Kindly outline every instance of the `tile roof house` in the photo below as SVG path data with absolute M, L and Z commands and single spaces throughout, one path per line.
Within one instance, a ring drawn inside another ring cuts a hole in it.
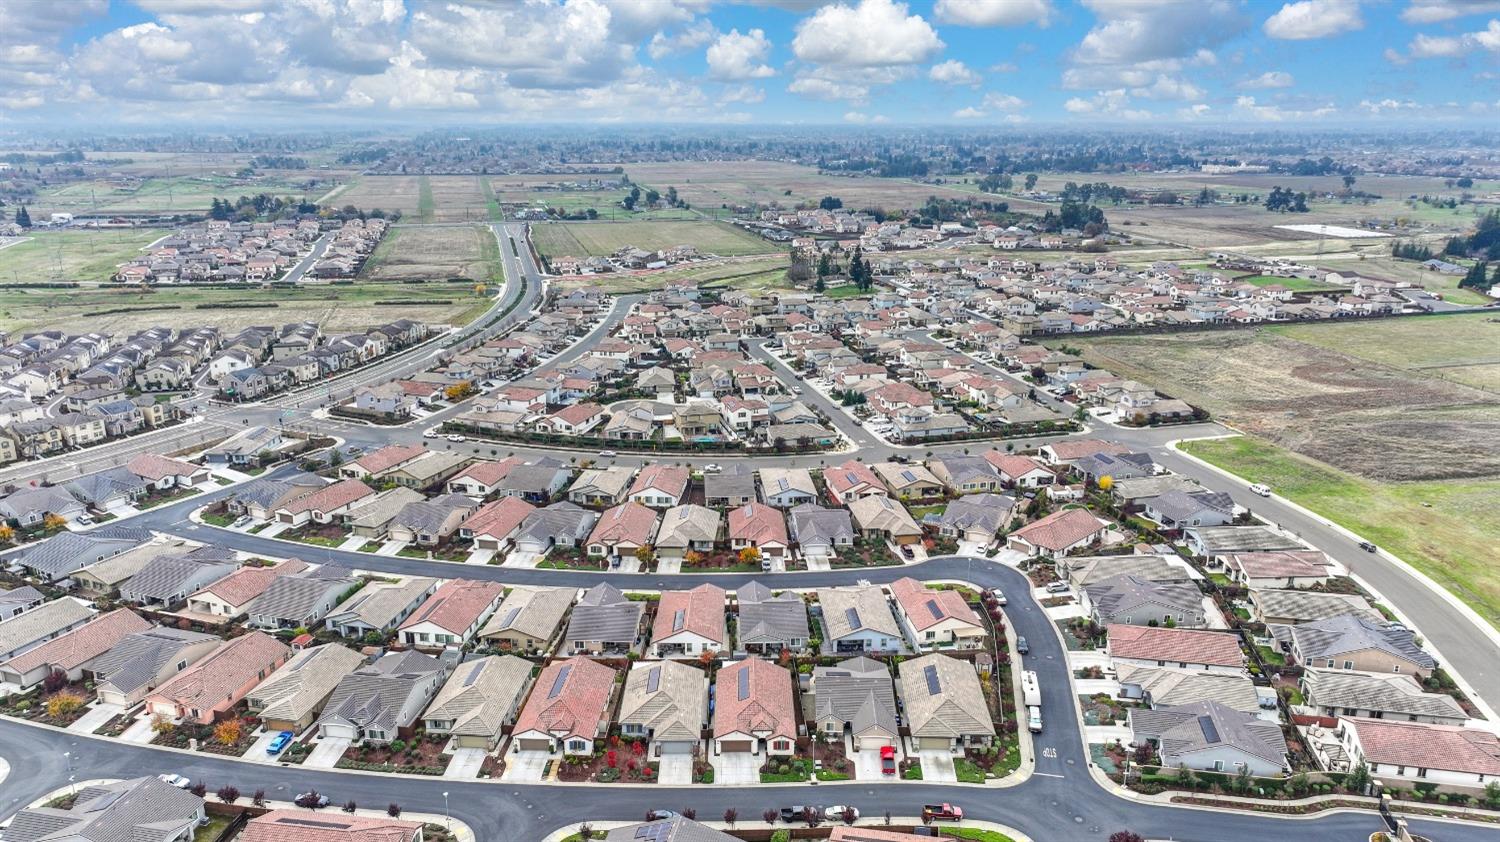
M 796 468 L 772 468 L 766 467 L 758 470 L 763 500 L 766 504 L 780 508 L 787 509 L 801 504 L 813 502 L 817 497 L 817 490 L 810 473 L 806 469 Z
M 789 671 L 766 660 L 750 657 L 721 667 L 715 675 L 715 702 L 712 721 L 714 754 L 749 753 L 770 756 L 784 756 L 793 754 L 797 733 L 793 679 Z
M 728 517 L 730 546 L 737 551 L 755 548 L 763 558 L 780 558 L 788 552 L 790 543 L 783 512 L 779 509 L 763 503 L 749 503 L 730 511 Z
M 368 479 L 411 461 L 428 452 L 424 445 L 389 445 L 362 455 L 358 458 L 339 466 L 339 476 L 348 479 Z
M 1500 737 L 1486 730 L 1456 726 L 1349 717 L 1342 717 L 1336 731 L 1350 766 L 1364 761 L 1373 778 L 1480 787 L 1500 776 Z
M 724 471 L 717 473 L 709 473 L 704 476 L 705 502 L 709 507 L 730 508 L 754 502 L 757 498 L 756 474 L 750 468 L 740 465 L 730 465 Z
M 70 681 L 79 681 L 94 662 L 127 635 L 148 629 L 152 625 L 125 607 L 94 617 L 75 629 L 8 660 L 0 663 L 0 682 L 16 686 L 22 693 L 40 683 L 55 671 L 65 673 Z
M 663 512 L 654 545 L 658 558 L 683 559 L 688 552 L 711 553 L 718 542 L 722 529 L 722 519 L 720 513 L 712 509 L 692 504 L 684 504 L 670 508 Z
M 1243 769 L 1255 776 L 1281 775 L 1289 766 L 1286 758 L 1287 748 L 1279 723 L 1269 722 L 1251 713 L 1242 712 L 1212 701 L 1203 701 L 1177 707 L 1129 708 L 1129 722 L 1135 742 L 1150 741 L 1158 746 L 1163 767 L 1174 768 L 1184 766 L 1190 769 L 1236 774 Z
M 990 493 L 977 493 L 958 498 L 948 503 L 944 511 L 936 519 L 939 535 L 986 546 L 993 542 L 998 532 L 1009 524 L 1017 502 L 1009 496 Z
M 1282 649 L 1303 666 L 1388 673 L 1410 674 L 1420 679 L 1429 676 L 1437 666 L 1437 661 L 1417 644 L 1413 631 L 1386 622 L 1350 614 L 1294 625 L 1272 625 L 1266 628 Z
M 571 479 L 571 472 L 568 468 L 554 464 L 548 465 L 537 464 L 516 466 L 496 486 L 496 492 L 503 496 L 518 497 L 532 503 L 545 505 L 558 497 L 568 485 Z
M 917 464 L 903 464 L 890 462 L 872 464 L 871 469 L 882 481 L 890 493 L 904 499 L 922 499 L 941 496 L 943 492 L 942 482 L 926 468 Z
M 687 591 L 662 591 L 653 624 L 649 654 L 655 658 L 690 657 L 695 658 L 705 652 L 722 652 L 728 649 L 725 616 L 725 590 L 711 584 L 704 584 Z
M 863 537 L 892 542 L 899 545 L 915 544 L 921 540 L 922 531 L 901 503 L 884 496 L 873 496 L 855 500 L 848 505 L 853 522 Z
M 1080 550 L 1101 539 L 1108 529 L 1108 523 L 1081 508 L 1060 510 L 1011 532 L 1008 536 L 1008 544 L 1010 548 L 1030 556 L 1041 556 L 1052 557 L 1066 555 Z
M 1057 480 L 1056 474 L 1042 462 L 1030 456 L 1006 453 L 998 450 L 989 450 L 982 457 L 996 469 L 1003 483 L 1013 488 L 1033 488 L 1051 485 Z
M 69 597 L 62 597 L 41 605 L 31 610 L 0 622 L 0 659 L 7 660 L 23 654 L 82 626 L 92 618 L 95 612 L 91 606 L 79 600 Z
M 939 647 L 974 648 L 982 646 L 988 635 L 978 615 L 958 591 L 930 589 L 911 577 L 902 577 L 889 585 L 898 616 L 909 639 L 919 651 L 930 651 Z
M 460 663 L 434 698 L 423 716 L 423 722 L 429 734 L 452 735 L 455 748 L 493 749 L 499 741 L 504 728 L 514 722 L 531 679 L 532 663 L 512 655 L 480 657 Z
M 23 568 L 49 582 L 56 582 L 89 565 L 122 553 L 150 541 L 152 536 L 148 530 L 119 526 L 107 525 L 86 534 L 62 532 L 26 550 L 18 561 Z
M 632 482 L 635 472 L 633 468 L 612 466 L 604 468 L 591 468 L 583 471 L 567 490 L 568 501 L 581 505 L 602 506 L 612 506 L 623 502 Z
M 559 502 L 536 510 L 528 515 L 522 522 L 514 538 L 515 550 L 541 556 L 550 551 L 554 546 L 573 547 L 581 546 L 592 530 L 599 517 L 597 513 L 568 502 Z
M 688 468 L 655 464 L 647 466 L 638 474 L 627 495 L 628 499 L 633 502 L 656 508 L 665 508 L 680 504 L 689 484 L 691 473 Z
M 294 526 L 309 522 L 322 523 L 331 523 L 359 503 L 375 496 L 376 492 L 362 481 L 355 479 L 344 479 L 284 503 L 274 511 L 276 521 Z
M 929 469 L 951 491 L 958 494 L 968 494 L 999 489 L 1001 482 L 999 473 L 990 462 L 978 456 L 948 455 L 929 460 Z
M 472 539 L 475 548 L 481 550 L 502 551 L 508 547 L 527 517 L 536 511 L 536 507 L 517 497 L 506 496 L 486 504 L 469 514 L 460 524 L 458 530 L 460 537 Z
M 294 575 L 278 577 L 248 607 L 247 626 L 272 630 L 283 629 L 316 628 L 350 590 L 363 584 L 346 569 L 330 564 Z
M 677 661 L 635 662 L 626 677 L 618 718 L 623 738 L 645 740 L 648 745 L 648 757 L 659 757 L 664 754 L 690 754 L 701 747 L 701 733 L 708 725 L 709 677 L 701 668 Z
M 903 633 L 893 613 L 885 594 L 878 585 L 865 585 L 821 589 L 817 591 L 818 601 L 825 638 L 824 642 L 825 654 L 849 654 L 865 652 L 908 652 Z
M 843 464 L 823 470 L 823 477 L 831 501 L 836 505 L 846 504 L 856 499 L 869 496 L 883 496 L 888 493 L 883 481 L 865 464 L 851 458 Z
M 1231 581 L 1252 588 L 1306 588 L 1327 582 L 1334 574 L 1333 562 L 1323 552 L 1316 550 L 1295 551 L 1282 551 L 1231 553 L 1223 555 L 1219 559 Z
M 1452 725 L 1461 725 L 1470 717 L 1451 695 L 1427 692 L 1411 675 L 1317 668 L 1305 670 L 1299 681 L 1304 697 L 1304 704 L 1329 717 L 1346 716 Z
M 807 649 L 810 636 L 806 605 L 799 594 L 789 591 L 775 594 L 761 583 L 752 581 L 736 590 L 735 597 L 738 613 L 736 640 L 739 651 L 765 655 L 778 655 L 782 650 L 800 653 Z
M 238 842 L 423 842 L 423 825 L 419 822 L 403 821 L 386 817 L 371 817 L 328 812 L 310 813 L 304 810 L 279 809 L 251 818 L 238 838 Z
M 550 652 L 575 597 L 574 589 L 527 586 L 517 586 L 508 593 L 480 632 L 479 637 L 488 644 L 513 652 L 536 653 Z
M 595 741 L 604 735 L 609 725 L 609 710 L 617 673 L 615 669 L 584 657 L 552 661 L 542 670 L 513 730 L 512 751 L 543 751 L 554 753 L 560 749 L 566 755 L 587 755 L 592 753 Z
M 267 731 L 292 731 L 297 734 L 313 724 L 338 682 L 365 663 L 364 656 L 340 644 L 327 644 L 302 650 L 260 684 L 246 698 L 247 710 L 261 718 Z
M 1144 513 L 1147 518 L 1156 522 L 1168 530 L 1205 526 L 1219 526 L 1232 523 L 1235 516 L 1235 505 L 1228 493 L 1207 491 L 1188 492 L 1174 490 L 1148 499 L 1144 505 Z
M 1248 526 L 1221 526 L 1189 527 L 1183 531 L 1188 548 L 1196 555 L 1211 559 L 1238 553 L 1280 551 L 1303 551 L 1308 548 L 1297 540 L 1269 526 L 1252 525 Z
M 1236 634 L 1216 631 L 1125 625 L 1109 625 L 1107 650 L 1114 664 L 1131 663 L 1149 666 L 1167 666 L 1238 675 L 1244 672 L 1245 657 Z
M 272 566 L 244 566 L 189 595 L 186 610 L 191 613 L 204 616 L 215 622 L 225 622 L 244 615 L 252 602 L 263 593 L 277 578 L 299 574 L 308 569 L 307 563 L 297 559 L 289 559 Z
M 1082 556 L 1069 557 L 1058 561 L 1057 568 L 1071 583 L 1080 588 L 1118 576 L 1126 575 L 1152 582 L 1165 583 L 1174 582 L 1179 583 L 1193 581 L 1192 568 L 1179 555 L 1166 556 L 1147 553 L 1126 555 Z
M 396 582 L 372 581 L 337 606 L 324 619 L 325 628 L 347 638 L 359 638 L 371 633 L 386 633 L 393 629 L 418 609 L 437 588 L 439 580 L 423 577 L 406 577 Z
M 676 816 L 671 818 L 615 828 L 607 832 L 604 838 L 605 842 L 638 842 L 645 839 L 654 842 L 735 842 L 738 838 L 682 816 Z
M 504 587 L 499 583 L 475 580 L 453 579 L 444 583 L 411 615 L 398 626 L 398 636 L 406 645 L 424 649 L 439 649 L 464 646 L 476 635 L 484 622 L 497 608 L 504 594 Z
M 1130 663 L 1121 663 L 1116 666 L 1121 698 L 1139 700 L 1150 707 L 1186 705 L 1204 701 L 1212 701 L 1245 713 L 1268 715 L 1273 719 L 1280 715 L 1274 709 L 1266 710 L 1254 684 L 1248 675 L 1221 674 L 1169 667 L 1144 666 Z
M 340 679 L 315 725 L 322 738 L 342 738 L 357 742 L 390 743 L 412 727 L 449 672 L 448 666 L 440 660 L 415 651 L 388 652 L 371 664 L 359 668 Z
M 143 453 L 132 458 L 125 465 L 126 470 L 145 481 L 153 488 L 164 489 L 179 487 L 193 487 L 208 481 L 211 475 L 208 469 L 180 460 L 154 454 Z
M 1347 614 L 1382 623 L 1383 617 L 1364 597 L 1357 594 L 1345 594 L 1263 588 L 1251 590 L 1249 594 L 1252 607 L 1252 616 L 1258 622 L 1289 625 L 1323 620 Z
M 216 553 L 190 553 L 163 555 L 152 559 L 118 588 L 121 601 L 144 606 L 173 610 L 185 603 L 189 595 L 234 572 L 237 566 L 232 553 L 225 557 L 216 557 Z
M 277 668 L 289 659 L 292 651 L 285 644 L 259 631 L 252 631 L 222 645 L 211 654 L 176 675 L 146 697 L 147 710 L 154 716 L 208 725 L 236 704 Z
M 1129 448 L 1121 444 L 1099 440 L 1080 440 L 1076 439 L 1050 443 L 1041 447 L 1038 452 L 1051 464 L 1068 464 L 1082 458 L 1100 453 L 1120 454 L 1129 452 Z
M 146 694 L 187 667 L 216 650 L 222 642 L 220 638 L 211 635 L 159 626 L 125 636 L 89 666 L 94 676 L 98 700 L 102 703 L 130 707 L 144 699 Z
M 633 650 L 641 639 L 641 623 L 644 612 L 644 603 L 630 600 L 616 587 L 607 583 L 600 583 L 587 590 L 574 608 L 565 635 L 565 651 L 575 654 L 585 652 L 592 654 L 622 654 Z
M 462 494 L 481 499 L 494 492 L 502 480 L 515 468 L 525 463 L 514 456 L 497 461 L 480 460 L 470 464 L 448 479 L 446 488 L 449 492 Z
M 149 775 L 141 778 L 83 786 L 69 807 L 28 807 L 15 814 L 5 832 L 7 842 L 162 842 L 189 842 L 201 822 L 206 820 L 203 799 Z
M 1181 582 L 1157 582 L 1129 575 L 1117 575 L 1085 586 L 1082 590 L 1085 606 L 1094 620 L 1100 624 L 1157 625 L 1196 628 L 1209 625 L 1204 595 L 1195 584 Z
M 923 657 L 905 660 L 898 667 L 900 691 L 913 745 L 918 749 L 950 750 L 963 746 L 987 745 L 996 733 L 973 663 L 940 654 L 930 654 Z
M 639 549 L 650 545 L 656 535 L 658 515 L 655 511 L 633 500 L 609 509 L 599 516 L 587 541 L 588 556 L 614 559 L 632 555 Z M 676 505 L 675 501 L 665 505 Z
M 801 555 L 805 557 L 827 558 L 835 555 L 840 548 L 847 548 L 853 545 L 855 534 L 852 518 L 847 510 L 821 507 L 815 503 L 806 503 L 792 509 L 788 514 L 790 536 L 794 540 Z
M 847 735 L 852 740 L 855 751 L 899 744 L 900 739 L 893 682 L 889 669 L 884 663 L 858 656 L 830 666 L 819 666 L 813 670 L 811 685 L 815 703 L 813 727 L 831 740 L 840 741 Z

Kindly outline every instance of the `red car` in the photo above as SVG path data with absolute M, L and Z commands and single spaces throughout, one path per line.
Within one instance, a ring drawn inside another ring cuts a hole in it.
M 932 804 L 924 805 L 922 815 L 924 822 L 931 821 L 960 821 L 963 817 L 963 809 L 947 803 L 942 804 Z
M 887 745 L 880 748 L 881 770 L 883 775 L 894 775 L 896 772 L 895 747 Z

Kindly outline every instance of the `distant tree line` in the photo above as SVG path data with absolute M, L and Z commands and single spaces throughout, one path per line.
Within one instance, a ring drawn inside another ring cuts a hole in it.
M 1500 260 L 1500 211 L 1490 210 L 1479 218 L 1475 232 L 1467 237 L 1461 236 L 1451 237 L 1444 249 L 1446 255 L 1462 257 L 1476 256 L 1488 260 Z
M 306 169 L 309 165 L 304 158 L 292 156 L 274 155 L 257 155 L 250 160 L 250 166 L 254 168 L 271 169 Z
M 1275 185 L 1263 204 L 1268 211 L 1283 212 L 1303 213 L 1310 211 L 1306 203 L 1307 196 L 1306 192 L 1295 192 L 1289 189 L 1284 189 Z
M 1424 262 L 1433 258 L 1433 253 L 1430 247 L 1416 242 L 1403 242 L 1398 240 L 1392 242 L 1392 255 L 1396 258 Z

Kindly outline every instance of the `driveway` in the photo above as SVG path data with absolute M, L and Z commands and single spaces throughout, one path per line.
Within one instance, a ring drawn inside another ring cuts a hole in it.
M 732 752 L 709 758 L 715 772 L 715 783 L 736 785 L 759 784 L 759 769 L 764 759 L 759 755 L 743 752 Z
M 352 741 L 347 738 L 324 738 L 314 744 L 314 748 L 305 760 L 302 765 L 306 767 L 321 768 L 334 768 L 336 764 L 350 746 Z
M 147 744 L 154 738 L 155 734 L 152 727 L 152 718 L 148 716 L 140 716 L 120 735 L 119 739 L 125 742 L 139 744 Z
M 501 566 L 508 567 L 526 569 L 535 568 L 538 562 L 543 558 L 534 552 L 513 550 L 503 561 Z
M 869 748 L 858 751 L 854 756 L 855 768 L 855 779 L 863 781 L 886 780 L 898 780 L 899 776 L 894 774 L 889 776 L 884 775 L 881 770 L 880 749 L 876 748 Z M 898 764 L 900 759 L 900 753 L 898 748 Z
M 957 783 L 957 778 L 952 755 L 948 750 L 919 750 L 916 754 L 922 768 L 923 781 L 937 783 Z
M 693 755 L 681 753 L 667 753 L 660 755 L 658 781 L 664 785 L 686 785 L 692 783 Z M 716 772 L 715 782 L 719 781 Z
M 267 764 L 275 764 L 280 756 L 267 754 L 267 746 L 282 732 L 269 730 L 261 733 L 246 752 L 242 755 L 243 759 L 253 762 Z
M 442 776 L 443 778 L 472 779 L 477 778 L 484 760 L 487 754 L 485 750 L 480 748 L 456 748 L 453 753 L 452 757 Z
M 505 756 L 505 768 L 501 776 L 501 781 L 514 782 L 540 782 L 543 778 L 543 774 L 547 761 L 553 756 L 548 751 L 524 750 L 519 752 L 511 752 Z
M 117 704 L 97 703 L 90 708 L 85 714 L 67 727 L 68 731 L 79 733 L 90 734 L 123 711 L 123 707 Z

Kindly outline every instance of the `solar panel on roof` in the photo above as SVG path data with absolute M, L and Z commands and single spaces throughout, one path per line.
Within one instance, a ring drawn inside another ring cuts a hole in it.
M 911 482 L 915 482 L 917 478 L 915 477 L 914 473 L 908 470 L 903 470 L 901 475 L 906 481 Z
M 942 619 L 944 615 L 934 599 L 929 599 L 926 604 L 929 611 L 935 619 Z
M 858 612 L 856 608 L 851 607 L 845 609 L 846 619 L 851 629 L 856 630 L 860 629 L 862 626 Z
M 941 692 L 941 685 L 935 664 L 929 665 L 924 668 L 924 674 L 930 695 L 939 695 Z
M 853 472 L 848 472 L 850 473 L 846 473 L 846 481 L 850 486 L 857 484 L 858 480 Z
M 1220 737 L 1215 724 L 1211 717 L 1206 715 L 1198 716 L 1198 722 L 1204 738 L 1207 743 L 1213 744 L 1220 742 Z
M 738 700 L 743 701 L 749 697 L 749 669 L 748 664 L 738 672 Z
M 674 612 L 672 628 L 674 632 L 679 631 L 682 629 L 685 623 L 685 609 L 679 609 Z
M 556 677 L 550 690 L 547 696 L 548 699 L 556 698 L 561 692 L 566 682 L 572 667 L 571 663 L 563 666 Z
M 785 491 L 789 488 L 789 484 L 788 480 L 784 478 L 780 478 L 777 483 L 779 491 Z
M 502 627 L 510 627 L 522 610 L 521 606 L 517 606 L 508 611 L 502 622 Z
M 647 691 L 653 693 L 657 691 L 660 685 L 661 671 L 661 665 L 651 667 L 648 673 L 647 684 Z
M 643 826 L 636 830 L 634 838 L 646 842 L 662 842 L 668 838 L 672 828 L 671 822 L 662 822 L 654 824 Z
M 476 662 L 463 681 L 463 687 L 471 686 L 477 679 L 479 675 L 483 670 L 486 662 L 481 660 Z

